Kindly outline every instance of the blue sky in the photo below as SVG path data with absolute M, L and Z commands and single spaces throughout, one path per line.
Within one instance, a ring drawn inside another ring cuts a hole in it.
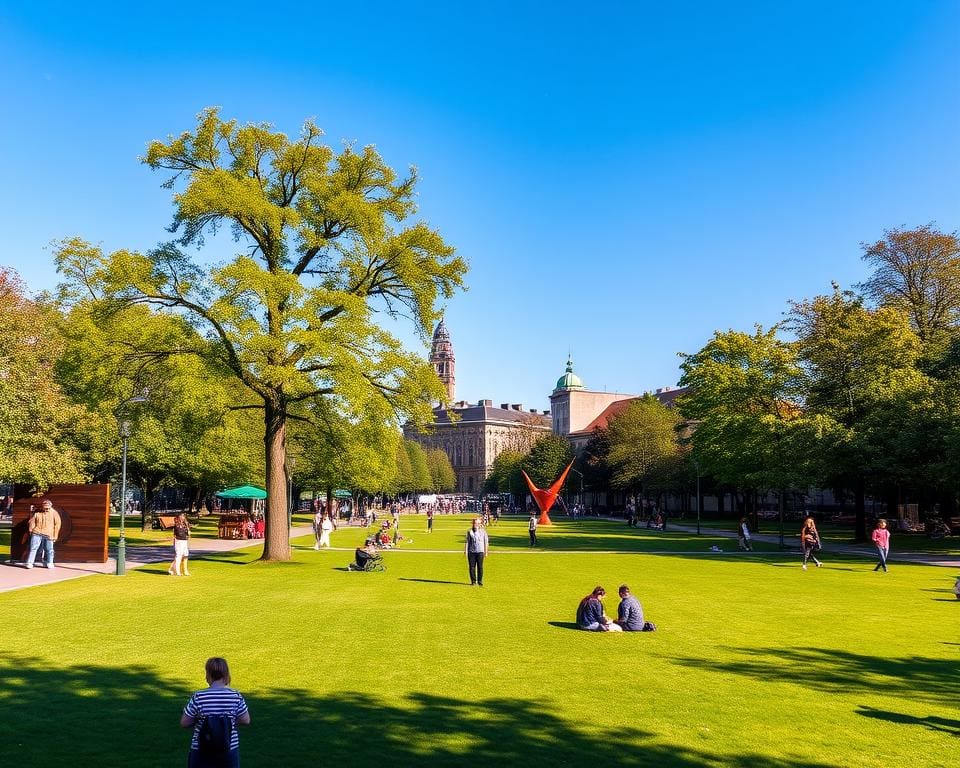
M 960 225 L 960 2 L 925 2 L 688 3 L 376 3 L 164 4 L 135 9 L 103 3 L 6 3 L 0 12 L 0 141 L 5 149 L 0 190 L 1 264 L 16 268 L 33 290 L 55 286 L 49 241 L 74 234 L 114 248 L 148 249 L 164 238 L 172 209 L 161 177 L 137 162 L 149 140 L 191 128 L 197 112 L 212 104 L 241 121 L 267 121 L 293 135 L 306 117 L 315 117 L 334 147 L 344 140 L 374 144 L 395 168 L 419 168 L 421 214 L 470 261 L 469 290 L 452 300 L 446 314 L 458 361 L 458 397 L 543 407 L 570 351 L 587 387 L 634 393 L 676 383 L 680 352 L 695 352 L 717 330 L 778 322 L 788 301 L 828 291 L 832 279 L 847 287 L 866 277 L 858 244 L 880 238 L 885 228 L 935 223 L 950 232 Z

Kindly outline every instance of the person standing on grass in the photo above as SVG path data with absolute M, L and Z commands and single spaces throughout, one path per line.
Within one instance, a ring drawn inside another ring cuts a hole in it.
M 319 550 L 321 546 L 321 540 L 323 532 L 323 523 L 326 518 L 325 512 L 322 507 L 319 506 L 313 518 L 313 527 L 315 535 L 315 542 L 314 549 Z
M 240 768 L 238 725 L 249 725 L 251 720 L 247 705 L 242 695 L 230 686 L 231 679 L 226 659 L 214 657 L 207 660 L 205 667 L 207 688 L 197 691 L 191 696 L 184 709 L 180 721 L 181 728 L 193 728 L 187 768 Z
M 820 549 L 820 539 L 813 517 L 807 517 L 804 522 L 800 534 L 803 553 L 803 559 L 802 566 L 803 570 L 807 570 L 807 563 L 811 558 L 818 568 L 823 564 L 814 556 L 814 552 Z
M 875 572 L 881 568 L 885 572 L 887 572 L 887 561 L 889 550 L 889 543 L 890 535 L 885 519 L 879 519 L 871 537 L 878 551 L 879 561 L 874 569 Z
M 465 545 L 465 553 L 467 557 L 471 585 L 483 586 L 484 570 L 484 561 L 489 549 L 489 541 L 487 533 L 480 524 L 480 517 L 474 517 L 472 523 L 472 527 L 467 531 Z
M 748 551 L 752 551 L 751 539 L 749 526 L 746 517 L 741 517 L 738 529 L 738 546 L 741 550 Z
M 44 499 L 41 503 L 40 509 L 33 512 L 29 520 L 28 529 L 30 536 L 28 557 L 24 566 L 28 569 L 32 569 L 39 549 L 43 548 L 45 567 L 49 569 L 54 569 L 54 544 L 58 538 L 61 526 L 61 520 L 60 516 L 49 499 Z
M 538 523 L 536 515 L 532 510 L 531 512 L 528 525 L 528 529 L 530 541 L 530 547 L 535 547 L 537 544 L 537 529 Z
M 190 526 L 185 513 L 181 512 L 175 517 L 173 526 L 174 538 L 174 560 L 168 571 L 169 575 L 181 576 L 189 576 L 188 564 L 189 548 Z
M 329 514 L 324 516 L 320 524 L 320 537 L 317 543 L 317 548 L 331 548 L 330 535 L 334 528 L 334 522 Z
M 427 526 L 427 533 L 432 533 L 433 526 L 434 510 L 434 505 L 429 505 L 426 510 Z

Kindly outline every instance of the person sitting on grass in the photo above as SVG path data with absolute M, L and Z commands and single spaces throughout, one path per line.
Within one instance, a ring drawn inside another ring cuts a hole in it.
M 355 551 L 355 564 L 350 569 L 357 570 L 363 571 L 366 567 L 368 562 L 378 557 L 377 549 L 373 543 L 368 539 L 363 547 L 358 547 Z
M 615 622 L 623 631 L 643 631 L 644 627 L 643 609 L 637 598 L 631 594 L 628 585 L 624 584 L 619 587 L 620 603 L 618 607 L 618 618 Z
M 601 586 L 597 586 L 593 591 L 581 600 L 577 610 L 577 625 L 582 629 L 589 631 L 622 631 L 622 627 L 609 619 L 604 613 L 602 599 L 605 595 L 605 589 Z

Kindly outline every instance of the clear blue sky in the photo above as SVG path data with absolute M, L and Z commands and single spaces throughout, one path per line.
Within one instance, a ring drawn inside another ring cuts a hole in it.
M 679 351 L 697 351 L 715 330 L 778 322 L 788 300 L 828 291 L 831 279 L 848 286 L 865 277 L 859 246 L 890 228 L 935 222 L 947 232 L 960 228 L 960 7 L 955 0 L 912 2 L 468 3 L 183 3 L 177 0 L 140 9 L 97 3 L 6 3 L 0 13 L 1 264 L 16 268 L 34 290 L 55 285 L 48 242 L 72 234 L 115 248 L 148 249 L 164 238 L 172 210 L 161 177 L 138 163 L 148 141 L 191 128 L 196 112 L 212 104 L 241 121 L 268 121 L 294 135 L 305 117 L 315 117 L 334 146 L 345 140 L 374 144 L 394 167 L 419 166 L 421 213 L 470 261 L 469 291 L 453 299 L 446 314 L 458 360 L 458 396 L 543 407 L 570 349 L 578 373 L 591 388 L 638 392 L 677 382 Z

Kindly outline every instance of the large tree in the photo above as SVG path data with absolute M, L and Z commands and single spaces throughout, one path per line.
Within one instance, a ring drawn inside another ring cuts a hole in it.
M 416 172 L 400 180 L 372 147 L 335 153 L 320 142 L 321 130 L 308 121 L 295 141 L 265 125 L 222 120 L 215 108 L 200 114 L 195 130 L 150 144 L 144 161 L 153 169 L 172 173 L 164 184 L 175 189 L 173 230 L 180 238 L 148 253 L 121 250 L 107 256 L 78 239 L 64 242 L 57 251 L 58 266 L 72 281 L 98 283 L 112 300 L 124 303 L 152 303 L 182 314 L 213 341 L 216 358 L 257 398 L 264 415 L 265 476 L 268 498 L 264 560 L 288 560 L 291 555 L 287 530 L 286 436 L 288 420 L 303 404 L 320 399 L 349 418 L 372 390 L 399 417 L 426 424 L 431 416 L 431 403 L 443 399 L 444 391 L 431 366 L 377 323 L 378 310 L 396 319 L 407 318 L 424 340 L 439 316 L 439 304 L 461 286 L 466 266 L 436 230 L 410 219 L 415 214 Z M 180 248 L 198 247 L 223 224 L 228 224 L 244 250 L 225 263 L 208 269 Z
M 0 433 L 4 437 L 0 455 L 0 479 L 22 483 L 39 490 L 55 482 L 76 482 L 82 479 L 81 456 L 76 446 L 89 424 L 82 409 L 70 403 L 56 381 L 55 367 L 63 351 L 63 340 L 58 329 L 58 317 L 52 308 L 27 296 L 25 287 L 16 273 L 0 268 Z
M 793 303 L 788 324 L 796 334 L 799 359 L 805 370 L 810 385 L 806 405 L 809 416 L 816 416 L 824 431 L 816 447 L 826 475 L 818 478 L 827 487 L 845 487 L 854 491 L 858 539 L 866 537 L 864 493 L 872 485 L 877 491 L 891 479 L 891 456 L 907 457 L 912 450 L 882 425 L 902 421 L 904 407 L 923 409 L 923 401 L 929 398 L 930 382 L 916 366 L 923 346 L 902 312 L 891 308 L 870 309 L 864 306 L 862 298 L 835 285 L 832 294 Z
M 690 422 L 692 452 L 702 471 L 722 484 L 745 490 L 782 490 L 803 484 L 801 455 L 797 450 L 798 429 L 801 425 L 804 379 L 793 347 L 777 337 L 777 327 L 765 330 L 758 325 L 752 334 L 733 330 L 716 332 L 711 340 L 697 353 L 683 356 L 681 385 L 690 390 L 679 402 L 680 413 Z
M 914 330 L 924 344 L 934 342 L 960 323 L 960 242 L 956 233 L 942 233 L 929 224 L 912 230 L 894 229 L 887 230 L 883 239 L 871 244 L 863 244 L 863 258 L 873 269 L 871 276 L 862 285 L 865 294 L 880 306 L 898 309 L 907 315 Z
M 665 406 L 650 394 L 629 403 L 623 411 L 610 418 L 607 426 L 608 452 L 607 459 L 611 468 L 613 485 L 619 488 L 644 491 L 664 489 L 670 485 L 680 469 L 681 448 L 677 431 L 681 420 L 679 414 Z
M 262 481 L 263 464 L 262 449 L 249 440 L 254 415 L 248 410 L 232 410 L 236 405 L 253 401 L 240 384 L 220 367 L 211 365 L 204 352 L 209 343 L 180 318 L 145 306 L 111 307 L 95 294 L 78 295 L 65 292 L 60 297 L 70 307 L 62 322 L 64 349 L 55 370 L 67 396 L 85 409 L 90 426 L 78 438 L 88 475 L 105 482 L 119 471 L 118 417 L 132 422 L 133 428 L 129 446 L 129 476 L 144 491 L 146 512 L 150 511 L 154 491 L 164 484 L 179 484 L 192 488 L 197 497 L 228 484 Z M 135 394 L 145 402 L 123 406 Z

